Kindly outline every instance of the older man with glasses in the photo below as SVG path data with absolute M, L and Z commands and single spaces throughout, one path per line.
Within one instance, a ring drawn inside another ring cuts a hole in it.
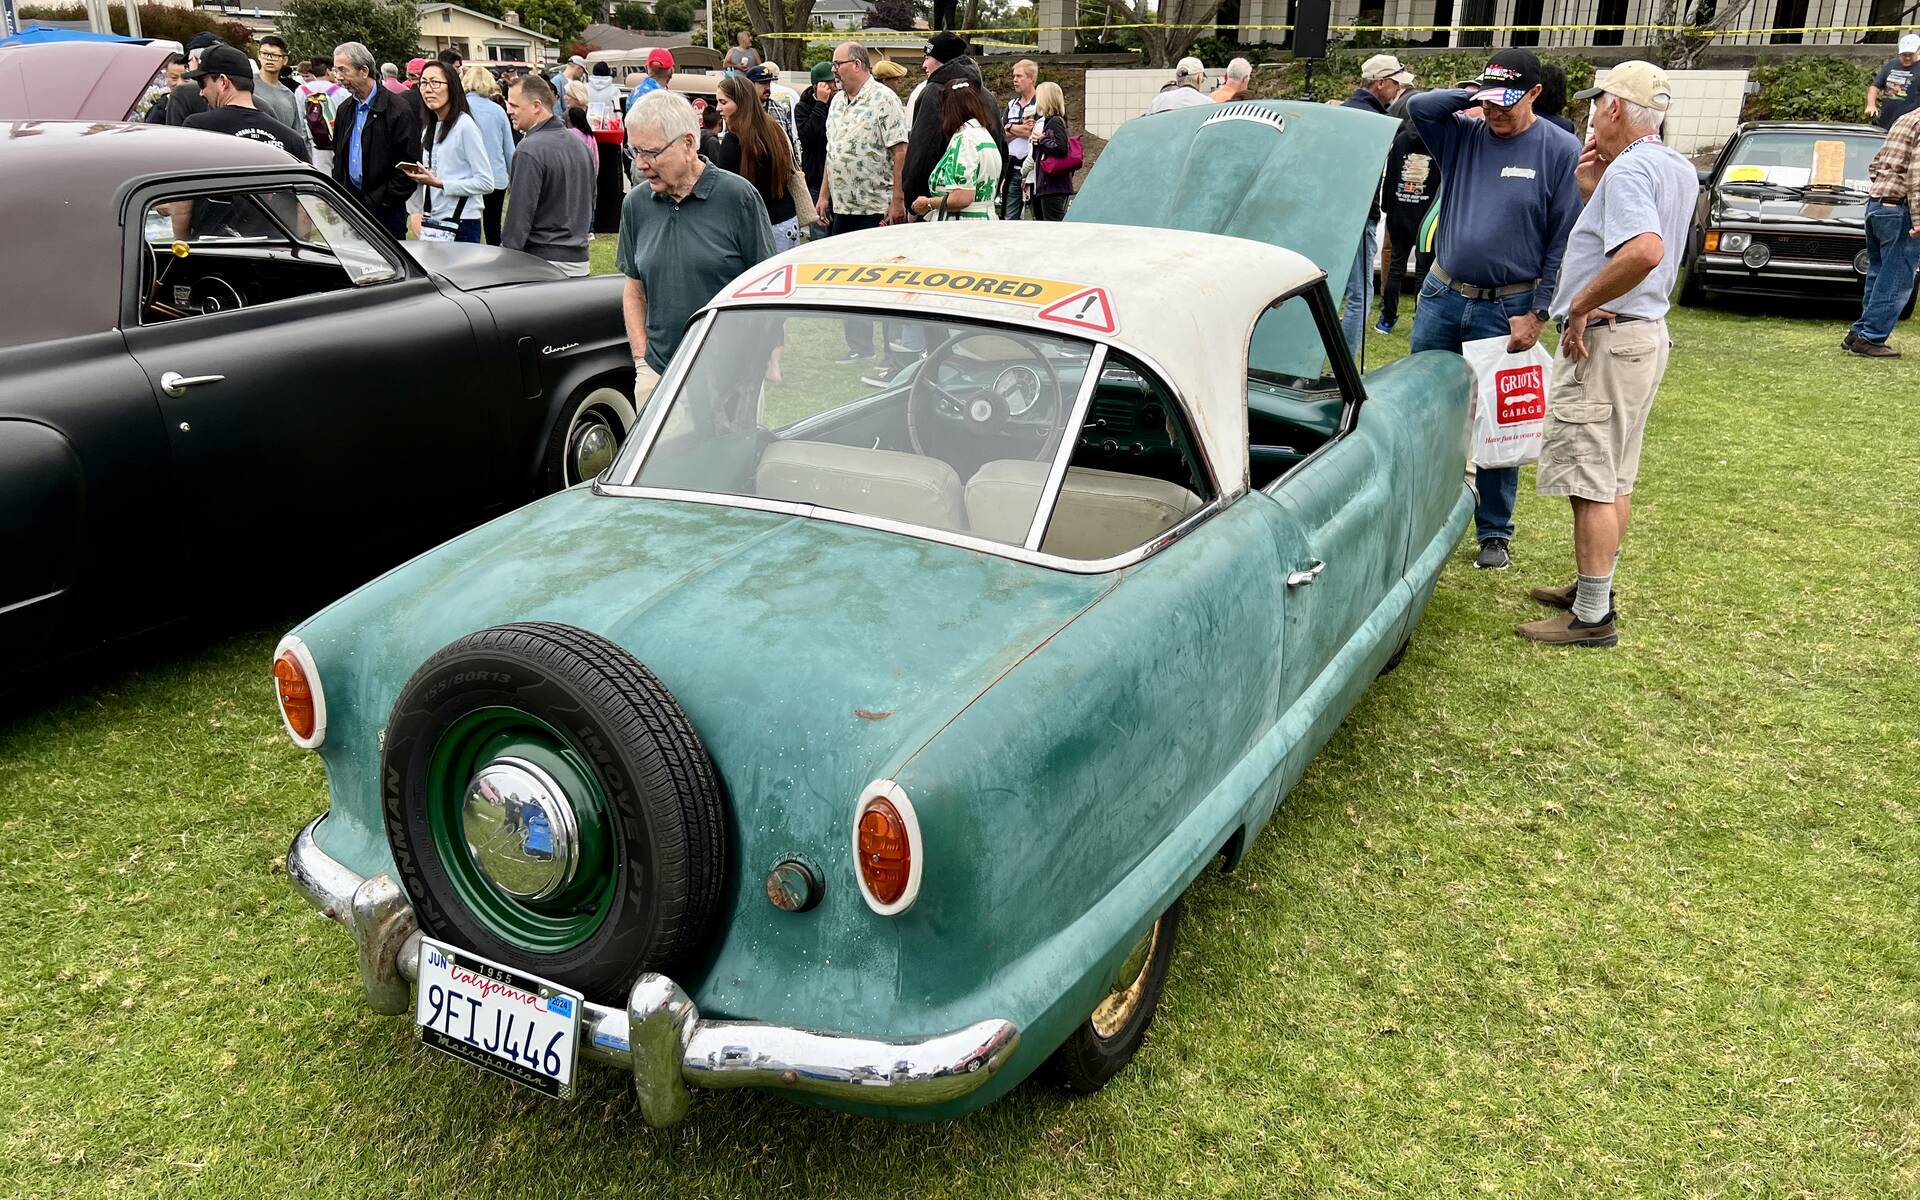
M 867 49 L 858 42 L 845 42 L 835 49 L 831 65 L 841 90 L 831 99 L 826 122 L 826 168 L 817 203 L 817 217 L 836 234 L 905 222 L 904 171 L 909 131 L 905 113 L 898 96 L 886 86 L 875 83 Z M 851 362 L 874 357 L 873 323 L 861 320 L 846 322 L 847 353 L 840 361 Z
M 768 216 L 757 190 L 741 176 L 713 167 L 698 154 L 699 124 L 691 105 L 680 95 L 662 90 L 645 94 L 626 116 L 627 139 L 646 187 L 635 187 L 623 201 L 615 264 L 626 278 L 622 309 L 635 364 L 635 404 L 646 402 L 675 351 L 692 316 L 740 272 L 775 253 Z

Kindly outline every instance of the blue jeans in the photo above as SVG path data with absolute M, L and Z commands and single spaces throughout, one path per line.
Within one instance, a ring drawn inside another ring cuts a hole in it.
M 1908 207 L 1869 199 L 1865 217 L 1865 237 L 1868 259 L 1862 316 L 1850 328 L 1857 337 L 1875 343 L 1884 343 L 1893 331 L 1899 315 L 1914 286 L 1916 268 L 1920 266 L 1920 239 L 1909 235 L 1911 223 Z
M 1377 247 L 1377 235 L 1375 223 L 1370 219 L 1345 288 L 1342 316 L 1342 330 L 1349 348 L 1357 363 L 1360 357 L 1370 303 L 1373 262 Z
M 1411 351 L 1442 350 L 1458 353 L 1464 342 L 1510 334 L 1509 318 L 1527 313 L 1534 304 L 1533 293 L 1522 293 L 1497 300 L 1470 300 L 1453 291 L 1429 273 L 1419 294 L 1411 337 Z M 1517 496 L 1518 468 L 1481 469 L 1476 474 L 1479 497 L 1475 513 L 1476 537 L 1481 543 L 1492 538 L 1512 539 L 1514 530 L 1512 518 Z
M 1023 207 L 1022 180 L 1021 172 L 1025 159 L 1011 159 L 1008 164 L 1008 168 L 1002 182 L 1002 218 L 1006 220 L 1022 220 Z

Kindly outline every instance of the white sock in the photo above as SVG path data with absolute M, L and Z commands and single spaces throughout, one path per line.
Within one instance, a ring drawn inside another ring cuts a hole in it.
M 1573 615 L 1582 622 L 1597 623 L 1603 620 L 1611 609 L 1611 595 L 1613 575 L 1611 571 L 1603 576 L 1577 575 L 1576 592 L 1572 608 Z

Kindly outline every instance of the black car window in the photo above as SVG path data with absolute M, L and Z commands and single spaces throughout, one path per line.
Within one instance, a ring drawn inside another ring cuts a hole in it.
M 401 267 L 352 223 L 323 194 L 297 187 L 171 195 L 148 205 L 140 229 L 146 252 L 140 256 L 141 322 L 152 324 L 372 285 L 400 278 Z

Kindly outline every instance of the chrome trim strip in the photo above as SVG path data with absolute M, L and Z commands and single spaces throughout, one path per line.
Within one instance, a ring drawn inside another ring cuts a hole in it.
M 1062 443 L 1050 468 L 1023 546 L 1027 551 L 1038 552 L 1073 456 L 1078 446 L 1078 432 L 1083 426 L 1105 365 L 1108 349 L 1104 344 L 1097 343 L 1086 367 L 1082 387 L 1067 420 L 1062 427 Z
M 1098 575 L 1135 565 L 1188 533 L 1203 520 L 1222 510 L 1246 491 L 1218 498 L 1190 515 L 1179 524 L 1126 553 L 1101 560 L 1069 559 L 955 532 L 920 526 L 809 504 L 723 494 L 637 486 L 606 485 L 595 489 L 607 496 L 675 501 L 782 514 L 887 532 L 992 555 L 1073 574 Z
M 1020 1043 L 1020 1030 L 1010 1021 L 995 1018 L 924 1038 L 882 1039 L 754 1022 L 704 1020 L 683 988 L 665 976 L 648 972 L 635 981 L 623 1010 L 585 1002 L 579 1051 L 584 1058 L 631 1072 L 642 1112 L 650 1126 L 670 1126 L 687 1115 L 691 1088 L 775 1087 L 882 1106 L 915 1107 L 954 1100 L 974 1092 L 1005 1066 Z M 385 987 L 378 1012 L 411 1012 L 408 983 L 418 979 L 418 936 L 394 936 L 411 927 L 414 913 L 389 875 L 364 879 L 326 854 L 313 836 L 325 813 L 305 826 L 292 840 L 285 863 L 289 882 L 321 914 L 341 924 L 353 936 L 364 974 L 371 968 Z
M 641 413 L 636 413 L 637 418 L 652 412 L 648 425 L 642 431 L 632 459 L 632 465 L 621 482 L 630 484 L 664 424 L 665 416 L 696 354 L 703 344 L 714 319 L 714 312 L 710 309 L 682 341 L 666 373 L 656 387 L 654 395 L 667 397 L 655 410 L 650 396 Z M 595 491 L 601 490 L 596 480 Z M 636 440 L 629 438 L 629 446 Z

